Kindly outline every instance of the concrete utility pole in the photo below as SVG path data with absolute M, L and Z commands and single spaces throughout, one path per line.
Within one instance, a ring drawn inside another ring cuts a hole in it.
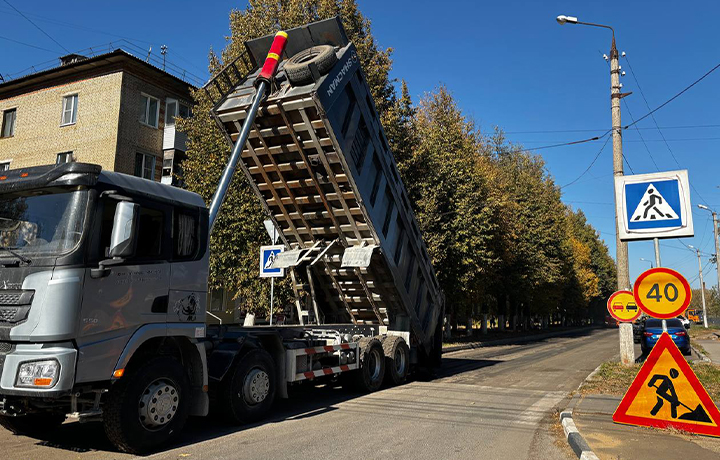
M 556 19 L 559 24 L 578 24 L 609 29 L 612 33 L 612 39 L 610 52 L 611 96 L 612 131 L 613 149 L 613 168 L 614 176 L 620 176 L 624 175 L 622 148 L 622 132 L 620 106 L 620 99 L 628 94 L 621 93 L 619 57 L 616 45 L 614 31 L 612 27 L 600 24 L 582 22 L 575 17 L 561 15 Z M 627 243 L 620 241 L 617 211 L 615 216 L 616 238 L 616 258 L 618 290 L 630 290 L 628 251 Z M 619 329 L 621 362 L 625 365 L 633 364 L 635 359 L 632 323 L 621 322 Z
M 717 289 L 718 289 L 718 293 L 720 296 L 720 258 L 719 260 L 720 252 L 720 240 L 718 237 L 718 224 L 717 213 L 713 210 L 706 206 L 698 203 L 698 208 L 708 211 L 712 213 L 713 224 L 713 228 L 715 244 L 715 259 L 718 282 Z M 707 328 L 707 321 L 705 318 L 704 323 Z
M 705 290 L 705 286 L 703 278 L 703 271 L 702 267 L 700 250 L 692 245 L 687 246 L 695 250 L 697 254 L 699 271 L 699 278 L 701 291 L 701 295 L 703 311 L 703 315 L 704 327 L 706 328 L 708 327 L 706 310 Z

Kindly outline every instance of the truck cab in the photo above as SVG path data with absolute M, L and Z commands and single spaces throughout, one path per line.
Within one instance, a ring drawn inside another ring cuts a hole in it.
M 207 237 L 207 209 L 200 195 L 124 174 L 102 171 L 97 165 L 70 163 L 6 171 L 0 178 L 0 423 L 37 425 L 39 420 L 62 421 L 69 412 L 88 418 L 101 414 L 99 405 L 114 381 L 146 359 L 150 350 L 176 356 L 185 368 L 190 385 L 188 411 L 202 416 L 207 412 L 207 377 L 203 371 L 206 351 L 198 339 L 204 337 L 208 262 Z M 49 408 L 57 417 L 46 417 Z

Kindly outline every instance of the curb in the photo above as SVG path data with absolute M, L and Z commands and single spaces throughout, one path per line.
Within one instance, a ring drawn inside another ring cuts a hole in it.
M 573 420 L 573 410 L 580 398 L 579 395 L 575 395 L 568 406 L 568 408 L 560 413 L 560 421 L 566 437 L 567 442 L 580 460 L 599 460 L 599 457 L 593 452 L 588 444 L 579 432 Z
M 712 360 L 707 356 L 698 350 L 698 349 L 691 345 L 691 349 L 705 362 L 710 363 L 712 363 Z
M 443 348 L 442 351 L 443 354 L 457 351 L 480 348 L 492 346 L 527 343 L 538 340 L 572 334 L 587 329 L 595 329 L 600 328 L 597 326 L 589 326 L 591 327 L 577 328 L 569 330 L 532 335 L 481 342 L 473 342 L 461 345 Z

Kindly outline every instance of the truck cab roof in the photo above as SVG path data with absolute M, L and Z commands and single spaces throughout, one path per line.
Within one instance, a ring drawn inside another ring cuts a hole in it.
M 98 184 L 104 184 L 122 191 L 143 195 L 152 199 L 196 207 L 206 208 L 205 203 L 201 196 L 192 192 L 172 186 L 121 173 L 102 170 L 101 166 L 87 163 L 66 163 L 59 165 L 50 165 L 16 169 L 3 172 L 0 176 L 0 194 L 25 191 L 39 188 L 77 186 L 94 186 Z

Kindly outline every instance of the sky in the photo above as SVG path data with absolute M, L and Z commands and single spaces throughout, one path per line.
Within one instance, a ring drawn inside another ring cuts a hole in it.
M 609 67 L 602 54 L 609 54 L 611 35 L 608 30 L 578 25 L 558 25 L 554 18 L 561 14 L 576 16 L 581 21 L 612 25 L 616 32 L 617 48 L 627 56 L 621 59 L 623 92 L 633 92 L 622 102 L 622 122 L 625 126 L 671 98 L 720 63 L 719 1 L 594 1 L 484 1 L 358 0 L 362 12 L 372 21 L 372 30 L 382 48 L 393 48 L 393 78 L 406 80 L 414 101 L 441 85 L 447 86 L 464 111 L 485 133 L 501 126 L 509 140 L 530 148 L 584 139 L 603 134 L 611 127 Z M 227 43 L 229 10 L 246 8 L 247 1 L 141 1 L 105 2 L 77 0 L 67 2 L 0 0 L 0 74 L 7 78 L 52 65 L 60 55 L 90 48 L 124 47 L 135 54 L 150 53 L 158 59 L 161 45 L 168 46 L 167 62 L 199 83 L 207 78 L 207 56 L 209 49 L 221 50 Z M 685 244 L 700 248 L 706 287 L 718 285 L 715 267 L 708 258 L 714 252 L 711 215 L 695 206 L 701 203 L 720 211 L 720 180 L 716 153 L 720 147 L 720 68 L 649 118 L 624 132 L 625 174 L 688 169 L 690 177 L 695 237 L 660 241 L 662 265 L 679 270 L 698 288 L 698 258 Z M 539 150 L 568 204 L 583 211 L 615 255 L 612 147 L 603 140 Z M 629 243 L 631 281 L 651 265 L 640 258 L 655 260 L 652 241 Z

